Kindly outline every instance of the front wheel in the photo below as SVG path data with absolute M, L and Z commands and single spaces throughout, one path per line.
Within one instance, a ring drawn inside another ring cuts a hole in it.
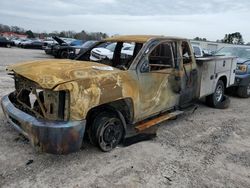
M 96 116 L 91 127 L 91 135 L 90 133 L 92 143 L 97 144 L 101 150 L 106 152 L 110 151 L 116 147 L 121 141 L 124 135 L 124 131 L 123 127 L 122 122 L 114 113 L 104 112 L 102 112 Z
M 250 81 L 247 86 L 241 86 L 237 89 L 237 93 L 239 97 L 246 98 L 250 97 Z
M 207 95 L 206 102 L 209 106 L 217 108 L 223 100 L 225 89 L 225 88 L 224 84 L 222 80 L 219 80 L 217 83 L 214 93 L 208 96 Z
M 60 58 L 65 59 L 69 58 L 68 57 L 68 52 L 66 51 L 62 51 L 60 57 Z

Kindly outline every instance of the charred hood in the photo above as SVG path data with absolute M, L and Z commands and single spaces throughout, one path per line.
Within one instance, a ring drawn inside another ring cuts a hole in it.
M 12 65 L 7 67 L 7 71 L 12 71 L 16 74 L 20 75 L 39 84 L 43 88 L 52 89 L 58 85 L 64 83 L 81 79 L 91 79 L 97 77 L 114 74 L 121 72 L 120 70 L 103 64 L 85 61 L 61 60 L 47 60 L 45 61 L 34 61 L 23 63 Z

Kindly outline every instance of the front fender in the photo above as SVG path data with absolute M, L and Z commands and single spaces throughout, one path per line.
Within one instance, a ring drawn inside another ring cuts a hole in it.
M 58 86 L 54 89 L 55 91 L 62 90 L 68 90 L 70 93 L 70 119 L 73 120 L 80 120 L 86 118 L 88 111 L 92 108 L 124 98 L 123 95 L 122 88 L 123 87 L 119 86 L 118 81 L 114 82 L 114 78 L 112 78 L 104 80 L 100 80 L 97 78 L 92 78 L 94 79 L 82 80 L 81 80 L 65 83 Z

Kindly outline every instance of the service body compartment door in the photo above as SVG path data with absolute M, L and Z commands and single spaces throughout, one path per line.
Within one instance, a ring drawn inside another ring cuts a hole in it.
M 234 83 L 236 64 L 236 58 L 232 57 L 208 57 L 206 58 L 196 58 L 197 62 L 199 71 L 200 79 L 200 98 L 207 96 L 213 93 L 216 86 L 217 82 L 222 76 L 226 77 L 227 83 L 227 85 L 225 85 L 225 89 Z
M 216 67 L 215 71 L 216 75 L 219 75 L 223 73 L 225 75 L 226 75 L 228 82 L 227 80 L 227 85 L 224 87 L 228 87 L 233 84 L 234 84 L 235 78 L 235 73 L 236 67 L 237 61 L 236 63 L 236 58 L 231 57 L 229 58 L 228 58 L 216 60 Z
M 209 61 L 199 62 L 198 65 L 201 76 L 200 74 L 200 94 L 200 98 L 212 93 L 213 91 L 214 85 L 216 84 L 215 81 L 215 70 L 216 62 L 213 60 Z
M 232 64 L 231 59 L 224 59 L 220 60 L 216 60 L 216 67 L 215 72 L 217 73 L 229 71 L 231 70 L 231 66 Z

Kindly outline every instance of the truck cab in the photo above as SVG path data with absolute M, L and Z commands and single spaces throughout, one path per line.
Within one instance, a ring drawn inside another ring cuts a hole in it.
M 144 131 L 158 123 L 172 118 L 181 113 L 197 100 L 206 97 L 211 106 L 215 107 L 222 102 L 225 88 L 231 85 L 234 78 L 236 63 L 235 59 L 230 57 L 224 58 L 205 58 L 196 59 L 190 41 L 183 38 L 141 35 L 119 36 L 103 40 L 82 53 L 74 60 L 51 60 L 27 62 L 22 64 L 12 65 L 6 69 L 14 76 L 15 84 L 15 91 L 2 98 L 2 106 L 8 120 L 17 130 L 29 138 L 33 146 L 50 153 L 67 153 L 79 150 L 83 141 L 83 137 L 88 136 L 91 142 L 105 152 L 113 149 L 125 138 Z M 116 43 L 112 58 L 99 58 L 97 62 L 90 59 L 92 49 L 105 46 L 104 43 Z M 133 53 L 125 56 L 122 52 L 124 44 L 134 45 Z

